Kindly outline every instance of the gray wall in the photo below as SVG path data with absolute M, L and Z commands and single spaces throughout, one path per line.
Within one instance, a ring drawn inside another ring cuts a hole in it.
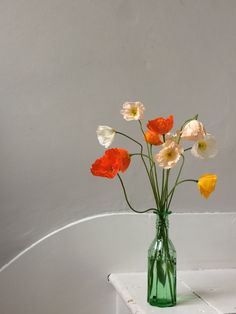
M 179 188 L 172 209 L 177 212 L 234 211 L 235 171 L 235 129 L 234 125 L 236 90 L 236 1 L 206 0 L 151 0 L 147 1 L 137 0 L 60 0 L 1 0 L 0 5 L 0 86 L 1 93 L 0 120 L 1 153 L 0 162 L 0 266 L 36 240 L 59 227 L 80 218 L 104 212 L 127 210 L 118 181 L 92 177 L 89 170 L 91 163 L 103 153 L 103 148 L 98 144 L 95 133 L 98 124 L 107 124 L 137 137 L 138 127 L 135 122 L 125 122 L 119 112 L 125 100 L 141 100 L 146 106 L 146 118 L 151 119 L 157 116 L 174 114 L 177 126 L 184 119 L 199 113 L 200 120 L 206 124 L 209 132 L 215 134 L 221 151 L 213 161 L 198 161 L 189 155 L 183 177 L 196 177 L 205 172 L 215 172 L 220 176 L 216 192 L 207 202 L 200 197 L 196 187 L 190 184 Z M 131 198 L 137 208 L 142 209 L 152 205 L 152 197 L 136 159 L 125 176 Z M 114 146 L 126 147 L 133 152 L 136 147 L 117 137 Z

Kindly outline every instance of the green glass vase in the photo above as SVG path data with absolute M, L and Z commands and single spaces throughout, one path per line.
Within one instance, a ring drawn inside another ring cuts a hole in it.
M 148 253 L 148 272 L 147 279 L 148 283 L 147 292 L 147 299 L 148 303 L 154 306 L 161 307 L 170 307 L 176 305 L 176 251 L 174 246 L 169 237 L 168 231 L 169 227 L 168 216 L 164 216 L 164 217 L 157 213 L 156 226 L 156 235 L 149 248 Z

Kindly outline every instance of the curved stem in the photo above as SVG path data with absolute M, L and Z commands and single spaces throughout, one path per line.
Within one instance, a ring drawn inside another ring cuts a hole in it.
M 142 160 L 147 174 L 151 185 L 155 200 L 157 208 L 158 206 L 158 200 L 155 196 L 155 191 L 153 187 L 153 184 L 152 179 L 150 174 L 146 163 L 143 156 L 144 156 L 143 151 L 143 145 L 141 143 L 129 136 L 124 133 L 117 131 L 116 132 L 116 133 L 126 137 L 127 138 L 131 140 L 140 146 L 141 152 L 140 151 L 141 158 Z M 141 126 L 142 131 L 144 134 L 142 127 L 141 121 L 139 119 L 139 122 Z
M 182 131 L 186 124 L 193 120 L 197 120 L 198 118 L 198 114 L 195 115 L 195 116 L 186 120 L 181 127 L 180 131 Z
M 182 159 L 182 163 L 178 174 L 173 188 L 172 187 L 172 192 L 170 196 L 170 199 L 168 203 L 167 207 L 168 209 L 170 205 L 174 194 L 175 189 L 176 189 L 177 184 L 179 180 L 179 178 L 183 168 L 185 160 L 185 158 L 183 154 L 181 154 Z
M 178 182 L 177 183 L 172 189 L 169 193 L 167 198 L 169 198 L 169 197 L 171 194 L 174 188 L 181 184 L 185 182 L 193 182 L 198 183 L 198 180 L 192 179 L 184 179 L 186 180 L 182 180 Z
M 187 147 L 189 148 L 184 149 L 184 152 L 192 149 L 192 147 Z
M 135 156 L 139 156 L 137 155 L 142 156 L 143 156 L 147 158 L 151 161 L 152 161 L 148 155 L 139 153 L 133 153 L 129 154 L 130 157 Z
M 131 140 L 140 146 L 143 147 L 141 143 L 131 137 L 124 133 L 117 131 L 115 131 L 116 133 L 126 137 L 127 138 Z
M 125 199 L 128 205 L 131 210 L 137 213 L 145 213 L 149 211 L 152 211 L 156 213 L 158 212 L 158 210 L 154 208 L 150 208 L 146 210 L 142 211 L 138 211 L 133 208 L 128 199 L 127 193 L 122 179 L 120 175 L 118 173 L 117 175 L 120 181 L 122 188 L 122 189 L 124 193 Z

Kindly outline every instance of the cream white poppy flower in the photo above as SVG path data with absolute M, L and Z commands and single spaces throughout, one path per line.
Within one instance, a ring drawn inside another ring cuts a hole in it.
M 170 169 L 174 167 L 177 163 L 179 161 L 180 157 L 183 152 L 183 147 L 175 142 L 177 141 L 169 140 L 163 145 L 163 149 L 157 154 L 156 155 L 156 160 L 160 167 L 162 167 L 165 169 Z
M 143 114 L 145 109 L 144 105 L 140 102 L 126 102 L 123 104 L 123 108 L 120 112 L 123 116 L 126 121 L 139 120 L 143 118 Z
M 108 148 L 110 146 L 114 139 L 116 133 L 114 129 L 108 126 L 98 126 L 97 130 L 96 131 L 98 140 L 100 144 L 106 148 Z
M 193 155 L 194 156 L 201 159 L 206 159 L 215 157 L 218 151 L 215 138 L 211 135 L 210 134 L 206 134 L 203 138 L 197 141 L 193 146 L 191 150 L 191 152 Z
M 206 134 L 203 124 L 197 120 L 192 120 L 186 124 L 181 133 L 181 138 L 186 140 L 195 141 L 202 139 Z

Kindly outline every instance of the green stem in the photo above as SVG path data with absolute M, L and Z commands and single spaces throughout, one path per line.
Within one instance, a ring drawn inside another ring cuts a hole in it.
M 154 208 L 150 208 L 146 210 L 142 211 L 138 211 L 133 208 L 128 199 L 127 193 L 122 179 L 120 175 L 119 176 L 119 172 L 117 175 L 120 181 L 122 188 L 125 198 L 126 201 L 128 205 L 131 210 L 137 213 L 145 213 L 149 211 L 152 211 L 156 213 L 158 212 L 158 210 Z
M 161 209 L 164 205 L 164 202 L 163 204 L 164 198 L 164 192 L 165 178 L 165 169 L 163 169 L 162 172 L 162 182 L 161 197 Z
M 187 147 L 189 148 L 184 149 L 184 151 L 187 151 L 192 149 L 192 147 Z
M 159 194 L 158 183 L 156 179 L 154 170 L 155 168 L 155 164 L 153 158 L 152 149 L 152 145 L 150 145 L 147 143 L 148 154 L 151 161 L 150 164 L 150 173 L 152 180 L 154 188 L 154 192 L 155 196 L 158 200 L 158 204 L 159 202 L 160 197 Z
M 115 131 L 116 133 L 121 135 L 131 140 L 137 144 L 141 147 L 142 147 L 142 144 L 136 140 L 124 133 L 117 131 Z
M 166 230 L 166 239 L 165 237 L 166 245 L 167 261 L 167 274 L 169 282 L 170 291 L 172 302 L 174 302 L 174 298 L 172 288 L 172 284 L 170 274 L 170 267 L 169 267 L 171 264 L 172 268 L 173 268 L 172 262 L 174 262 L 171 259 L 169 251 L 168 234 L 167 228 Z M 173 269 L 172 270 L 173 273 Z
M 148 168 L 143 156 L 143 145 L 139 142 L 131 137 L 122 132 L 116 131 L 116 133 L 126 137 L 127 138 L 131 140 L 140 146 L 141 152 L 140 151 L 141 158 L 142 160 L 147 174 L 152 188 L 155 199 L 156 205 L 158 208 L 158 200 L 155 196 L 155 191 L 153 185 L 152 179 L 149 172 Z M 139 119 L 140 125 L 141 123 Z
M 152 189 L 157 208 L 158 208 L 160 200 L 158 196 L 158 194 L 156 190 L 155 182 L 154 181 L 152 169 L 153 167 L 153 162 L 152 164 L 150 160 L 149 165 L 150 163 L 150 169 L 149 176 L 150 182 Z M 152 156 L 150 156 L 150 152 L 148 142 L 147 143 L 146 138 L 143 128 L 142 123 L 139 119 L 138 121 L 139 121 L 140 128 L 145 140 L 147 147 L 148 155 L 151 160 L 152 158 Z
M 153 162 L 154 168 L 154 174 L 156 186 L 157 194 L 158 194 L 158 198 L 160 201 L 160 194 L 158 180 L 157 171 L 156 164 L 153 159 L 152 144 L 151 146 L 151 157 Z
M 176 183 L 176 184 L 171 190 L 169 193 L 167 198 L 169 198 L 169 197 L 173 191 L 174 188 L 181 184 L 185 182 L 193 182 L 198 183 L 198 180 L 192 179 L 184 179 L 186 180 L 182 180 Z
M 160 224 L 162 224 L 159 228 L 159 235 L 163 242 L 163 251 L 165 255 L 164 257 L 166 262 L 167 268 L 166 270 L 169 283 L 169 287 L 171 296 L 172 302 L 174 302 L 174 297 L 172 287 L 172 283 L 170 274 L 171 268 L 171 267 L 173 268 L 172 261 L 173 262 L 170 256 L 169 247 L 169 241 L 168 230 L 167 221 L 165 220 Z M 172 273 L 173 271 L 173 269 L 172 268 Z M 159 219 L 161 219 L 160 217 Z
M 151 275 L 149 279 L 150 281 L 149 288 L 151 292 L 152 289 L 154 277 L 153 274 L 154 267 L 157 260 L 157 258 L 158 250 L 155 250 L 155 254 L 153 259 L 152 261 L 150 272 Z M 157 279 L 158 281 L 158 278 Z
M 168 183 L 169 179 L 170 169 L 168 169 L 166 173 L 166 179 L 164 193 L 164 208 L 166 212 L 168 212 L 168 208 L 167 204 L 168 198 Z
M 142 154 L 142 156 L 147 157 L 145 158 L 149 159 L 149 162 L 151 162 L 150 173 L 151 174 L 153 167 L 154 169 L 155 182 L 156 191 L 157 189 L 158 201 L 160 198 L 158 183 L 157 177 L 156 164 L 153 159 L 151 154 L 150 158 L 148 155 L 144 154 Z M 141 155 L 141 154 L 142 153 L 133 153 L 128 155 L 131 156 L 129 157 L 136 156 Z M 152 179 L 153 181 L 153 177 L 152 175 Z
M 147 158 L 151 161 L 152 161 L 148 155 L 139 153 L 133 153 L 129 154 L 130 157 L 135 156 L 143 156 Z
M 173 188 L 172 187 L 172 191 L 170 195 L 170 199 L 168 203 L 167 207 L 168 209 L 170 205 L 174 194 L 174 192 L 176 188 L 177 184 L 179 180 L 179 178 L 183 168 L 185 160 L 185 158 L 183 154 L 181 154 L 182 159 L 182 163 L 178 174 Z

